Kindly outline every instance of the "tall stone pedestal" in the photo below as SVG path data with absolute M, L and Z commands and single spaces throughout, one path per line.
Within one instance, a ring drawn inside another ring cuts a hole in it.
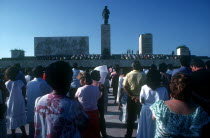
M 109 58 L 111 54 L 111 43 L 110 39 L 111 41 L 110 36 L 110 25 L 108 24 L 102 24 L 101 27 L 101 53 L 103 58 Z

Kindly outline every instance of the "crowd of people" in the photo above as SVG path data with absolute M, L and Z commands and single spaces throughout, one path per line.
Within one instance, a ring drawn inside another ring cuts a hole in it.
M 125 54 L 115 54 L 108 56 L 104 56 L 101 54 L 79 54 L 63 56 L 40 56 L 30 57 L 12 58 L 2 58 L 2 60 L 16 60 L 20 59 L 35 60 L 93 60 L 110 59 L 115 59 L 130 60 L 147 59 L 147 60 L 156 59 L 168 59 L 166 60 L 175 59 L 180 59 L 181 56 L 177 55 L 173 55 L 155 54 L 135 54 L 127 53 Z M 207 57 L 201 57 L 204 58 L 209 58 Z
M 109 88 L 113 88 L 114 104 L 118 104 L 118 108 L 121 112 L 119 119 L 126 125 L 126 131 L 125 138 L 131 138 L 135 127 L 135 120 L 138 124 L 136 138 L 142 138 L 165 137 L 209 137 L 208 131 L 210 128 L 210 95 L 208 91 L 210 84 L 210 61 L 204 62 L 200 59 L 196 58 L 192 59 L 188 56 L 180 56 L 180 68 L 174 69 L 171 64 L 162 63 L 158 65 L 153 64 L 147 68 L 143 68 L 138 60 L 133 61 L 130 69 L 126 68 L 122 68 L 116 65 L 114 67 L 100 66 L 90 69 L 87 68 L 79 69 L 77 63 L 73 63 L 72 66 L 68 63 L 62 60 L 52 63 L 46 67 L 38 66 L 24 73 L 19 64 L 9 67 L 0 73 L 0 137 L 7 137 L 7 129 L 11 129 L 12 137 L 16 137 L 16 129 L 20 128 L 22 132 L 22 137 L 30 137 L 43 138 L 47 137 L 92 138 L 108 137 L 106 130 L 106 121 L 104 116 L 107 110 Z M 26 134 L 25 125 L 29 123 L 29 134 Z
M 173 55 L 162 55 L 148 54 L 122 54 L 121 57 L 121 59 L 127 59 L 125 60 L 134 59 L 179 59 L 180 57 L 181 56 Z

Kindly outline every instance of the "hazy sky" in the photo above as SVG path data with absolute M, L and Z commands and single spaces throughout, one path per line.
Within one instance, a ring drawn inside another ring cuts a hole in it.
M 176 51 L 176 47 L 180 45 L 185 45 L 189 47 L 192 55 L 203 56 L 210 56 L 210 0 L 0 0 L 0 58 L 5 57 L 11 57 L 10 50 L 15 48 L 26 50 L 25 56 L 34 56 L 34 37 L 70 36 L 89 36 L 89 45 L 90 53 L 100 54 L 101 48 L 101 24 L 103 24 L 102 11 L 106 5 L 111 12 L 109 22 L 111 25 L 111 54 L 118 54 L 125 53 L 128 48 L 137 52 L 139 35 L 145 33 L 153 33 L 153 54 L 171 54 L 172 50 Z

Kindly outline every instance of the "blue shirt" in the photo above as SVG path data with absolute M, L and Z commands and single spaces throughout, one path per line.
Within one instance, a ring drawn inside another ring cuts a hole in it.
M 177 73 L 182 73 L 186 74 L 191 75 L 192 71 L 191 72 L 191 68 L 187 67 L 183 67 L 185 66 L 178 68 L 173 70 L 172 75 L 173 76 Z

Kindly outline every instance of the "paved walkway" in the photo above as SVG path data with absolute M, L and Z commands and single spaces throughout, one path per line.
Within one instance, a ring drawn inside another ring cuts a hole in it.
M 119 120 L 119 117 L 120 111 L 118 111 L 118 107 L 117 104 L 114 104 L 114 96 L 113 98 L 112 93 L 109 93 L 108 96 L 108 106 L 107 113 L 105 115 L 107 129 L 107 133 L 109 137 L 110 138 L 123 138 L 126 132 L 126 125 Z M 21 138 L 21 132 L 19 128 L 16 130 L 17 138 Z M 11 131 L 9 130 L 7 131 L 8 137 L 9 138 L 11 138 Z M 26 131 L 28 135 L 29 131 L 28 133 L 29 126 L 28 123 L 25 127 L 26 127 Z M 133 133 L 133 137 L 137 136 L 136 135 L 136 129 L 134 129 Z
M 124 138 L 125 132 L 126 134 L 126 125 L 119 120 L 120 111 L 118 109 L 118 105 L 116 104 L 114 104 L 114 96 L 113 98 L 112 94 L 111 92 L 108 96 L 108 110 L 106 114 L 105 115 L 106 122 L 107 128 L 107 133 L 109 136 L 109 138 Z M 136 135 L 136 129 L 134 129 L 133 133 L 133 137 L 137 136 Z M 137 124 L 136 125 L 137 127 Z

